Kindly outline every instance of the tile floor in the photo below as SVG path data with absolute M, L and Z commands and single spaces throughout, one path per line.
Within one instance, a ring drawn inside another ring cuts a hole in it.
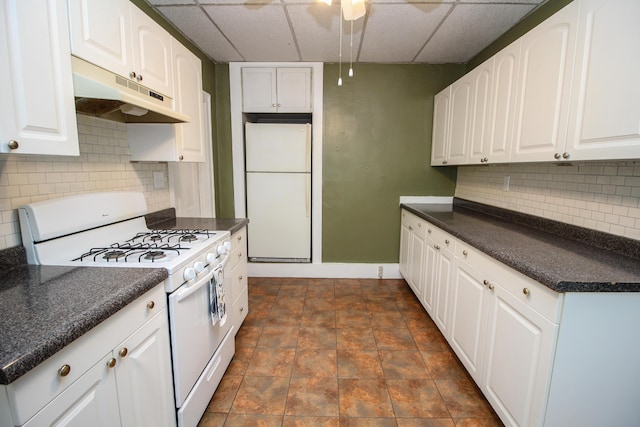
M 229 426 L 473 426 L 484 427 L 503 426 L 404 280 L 252 278 L 249 283 L 249 314 L 237 335 L 235 356 L 198 427 Z

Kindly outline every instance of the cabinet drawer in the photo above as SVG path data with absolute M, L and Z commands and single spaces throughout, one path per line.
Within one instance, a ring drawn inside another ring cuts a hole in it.
M 43 362 L 35 368 L 6 387 L 12 412 L 15 416 L 15 422 L 21 426 L 39 410 L 78 379 L 115 347 L 127 337 L 166 306 L 166 297 L 164 291 L 164 285 L 160 284 L 140 297 L 112 316 Z M 66 376 L 61 376 L 60 371 L 65 364 L 71 368 Z M 153 301 L 153 309 L 148 307 L 149 301 Z
M 233 251 L 239 248 L 246 248 L 246 240 L 247 242 L 246 235 L 247 235 L 246 226 L 239 231 L 235 233 L 231 236 L 231 250 Z
M 231 250 L 228 268 L 233 269 L 242 261 L 246 261 L 247 257 L 246 248 L 246 229 L 239 232 L 234 234 L 231 238 Z
M 468 264 L 482 274 L 484 279 L 498 284 L 512 295 L 553 323 L 558 323 L 561 309 L 562 294 L 556 292 L 494 259 L 465 243 L 458 241 L 456 255 L 459 260 Z
M 427 236 L 432 240 L 432 244 L 436 244 L 442 249 L 446 249 L 455 254 L 456 243 L 456 239 L 452 236 L 444 231 L 436 227 L 429 223 L 427 223 Z
M 426 229 L 428 224 L 426 221 L 411 213 L 403 210 L 401 220 L 403 225 L 409 229 L 412 233 L 424 239 L 426 236 Z

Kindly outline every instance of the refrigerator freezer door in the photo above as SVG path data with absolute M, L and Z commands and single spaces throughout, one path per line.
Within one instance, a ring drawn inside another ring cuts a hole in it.
M 311 213 L 310 174 L 304 173 L 247 173 L 247 210 L 250 221 L 249 227 L 248 254 L 250 259 L 259 258 L 265 261 L 276 260 L 303 262 L 310 262 L 311 254 Z
M 246 134 L 246 172 L 257 172 L 272 171 L 279 172 L 311 172 L 311 124 L 283 124 L 261 123 L 247 123 L 245 128 Z

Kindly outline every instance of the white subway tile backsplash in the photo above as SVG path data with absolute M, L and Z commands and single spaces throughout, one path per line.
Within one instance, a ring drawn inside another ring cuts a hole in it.
M 455 195 L 460 198 L 539 216 L 635 239 L 640 239 L 640 161 L 622 161 L 620 162 L 599 162 L 567 165 L 541 164 L 496 165 L 480 166 L 462 166 L 458 168 L 457 183 Z M 510 191 L 503 191 L 502 184 L 505 176 L 510 176 Z
M 17 208 L 27 203 L 86 192 L 103 191 L 139 191 L 144 193 L 149 211 L 155 211 L 170 207 L 170 199 L 168 187 L 156 190 L 153 185 L 153 171 L 160 171 L 168 175 L 167 163 L 131 163 L 126 129 L 126 125 L 86 116 L 77 115 L 80 146 L 80 156 L 1 155 L 0 158 L 0 249 L 21 245 Z

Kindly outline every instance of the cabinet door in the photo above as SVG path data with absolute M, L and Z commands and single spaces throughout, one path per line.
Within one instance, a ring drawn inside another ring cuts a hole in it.
M 640 2 L 633 0 L 609 1 L 585 0 L 581 2 L 580 19 L 580 28 L 577 42 L 575 76 L 571 101 L 570 118 L 566 151 L 572 160 L 586 160 L 640 158 L 640 64 L 640 57 L 632 53 L 637 50 L 640 31 L 637 21 L 640 16 Z
M 490 163 L 508 162 L 511 156 L 513 140 L 516 97 L 520 51 L 522 41 L 519 39 L 495 55 L 492 90 L 491 111 L 487 158 Z
M 409 262 L 411 243 L 411 232 L 409 228 L 410 225 L 408 220 L 409 214 L 402 210 L 401 219 L 401 230 L 400 243 L 399 266 L 400 272 L 405 279 L 409 282 Z
M 71 50 L 72 54 L 94 64 L 128 78 L 134 70 L 131 37 L 131 20 L 128 0 L 68 0 L 69 9 Z
M 233 268 L 231 273 L 232 279 L 233 309 L 232 316 L 232 320 L 234 327 L 234 333 L 237 333 L 248 313 L 248 289 L 247 285 L 248 281 L 247 276 L 247 262 L 246 257 Z
M 549 321 L 505 290 L 500 284 L 496 284 L 489 314 L 487 333 L 485 371 L 481 387 L 486 397 L 505 424 L 523 426 L 527 425 L 534 426 L 542 425 L 542 418 L 548 393 L 548 384 L 551 372 L 551 365 L 557 330 L 557 326 Z
M 555 154 L 562 156 L 566 139 L 566 134 L 577 30 L 578 16 L 580 2 L 576 0 L 540 24 L 522 37 L 518 92 L 516 108 L 515 144 L 512 161 L 553 161 Z
M 436 166 L 447 165 L 447 157 L 449 130 L 448 126 L 449 116 L 449 109 L 451 93 L 451 86 L 450 86 L 434 96 L 434 107 L 431 155 L 431 165 Z
M 176 110 L 190 117 L 190 123 L 175 124 L 176 139 L 178 146 L 178 160 L 190 162 L 206 162 L 205 155 L 202 115 L 202 71 L 200 59 L 184 46 L 172 38 L 171 41 L 174 71 L 174 105 Z
M 68 37 L 68 25 L 65 0 L 6 0 L 0 6 L 0 63 L 0 92 L 2 96 L 0 103 L 0 153 L 11 152 L 29 154 L 79 155 L 79 148 Z
M 423 292 L 420 299 L 428 314 L 433 318 L 435 318 L 435 304 L 437 284 L 437 265 L 438 255 L 437 251 L 429 239 L 425 244 L 424 283 Z
M 489 157 L 489 147 L 491 143 L 490 135 L 491 113 L 491 96 L 492 92 L 494 59 L 493 57 L 479 66 L 470 73 L 470 77 L 472 86 L 469 133 L 468 163 L 484 163 L 494 160 Z
M 311 87 L 311 68 L 277 68 L 276 72 L 277 76 L 277 108 L 278 112 L 290 113 L 291 112 L 312 112 Z
M 132 3 L 130 9 L 131 17 L 132 45 L 133 58 L 135 63 L 133 68 L 136 72 L 136 79 L 140 84 L 173 98 L 173 75 L 171 51 L 171 35 Z
M 470 132 L 471 128 L 472 84 L 473 74 L 469 73 L 451 85 L 451 96 L 450 101 L 448 141 L 447 160 L 447 164 L 465 164 L 468 160 L 468 155 Z
M 102 359 L 67 389 L 47 405 L 26 423 L 24 427 L 58 426 L 81 427 L 91 426 L 102 427 L 109 427 L 121 424 L 118 402 L 114 369 L 107 366 L 107 362 L 112 358 L 111 353 Z
M 175 418 L 172 373 L 171 368 L 167 311 L 163 309 L 119 346 L 115 349 L 117 386 L 122 422 L 123 426 L 175 426 Z
M 461 261 L 456 261 L 455 270 L 455 276 L 453 281 L 450 334 L 449 343 L 475 381 L 480 385 L 484 358 L 484 350 L 487 314 L 490 294 L 488 287 L 489 283 L 481 274 Z
M 453 254 L 436 244 L 436 267 L 435 290 L 435 316 L 433 319 L 445 338 L 449 338 L 449 324 L 450 314 L 451 296 L 452 280 L 453 262 L 454 258 Z
M 242 86 L 243 112 L 277 112 L 277 91 L 276 68 L 242 68 Z
M 424 270 L 424 252 L 425 242 L 424 237 L 414 231 L 411 237 L 411 247 L 409 264 L 410 278 L 410 284 L 418 298 L 422 293 Z

